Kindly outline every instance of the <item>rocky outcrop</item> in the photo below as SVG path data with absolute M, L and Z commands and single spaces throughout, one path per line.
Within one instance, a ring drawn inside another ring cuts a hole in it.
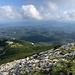
M 56 65 L 59 61 L 67 61 L 67 58 L 72 56 L 75 55 L 75 51 L 68 53 L 62 54 L 63 49 L 64 50 L 68 51 L 66 50 L 71 50 L 75 45 L 74 43 L 69 43 L 68 45 L 64 45 L 57 49 L 53 49 L 43 52 L 42 52 L 38 54 L 36 54 L 32 56 L 22 59 L 16 60 L 13 61 L 5 64 L 2 64 L 0 67 L 0 75 L 9 75 L 7 74 L 12 75 L 19 75 L 23 74 L 32 75 L 32 72 L 37 71 L 35 72 L 45 71 L 49 72 L 51 68 L 52 67 Z M 60 72 L 60 75 L 64 74 L 61 72 Z

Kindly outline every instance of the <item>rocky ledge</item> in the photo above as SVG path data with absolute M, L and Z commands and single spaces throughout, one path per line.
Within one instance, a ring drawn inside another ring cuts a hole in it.
M 36 54 L 34 55 L 23 59 L 15 60 L 11 62 L 4 64 L 3 63 L 0 67 L 0 75 L 20 75 L 24 74 L 25 75 L 25 74 L 30 75 L 35 75 L 32 73 L 36 72 L 37 73 L 41 71 L 43 71 L 50 72 L 51 68 L 57 64 L 59 63 L 57 62 L 62 62 L 67 61 L 69 57 L 71 57 L 75 55 L 75 49 L 74 51 L 75 43 L 69 43 L 69 44 L 61 46 L 61 47 L 57 49 L 53 49 L 43 52 L 42 52 L 38 54 Z M 60 75 L 62 74 L 60 71 Z

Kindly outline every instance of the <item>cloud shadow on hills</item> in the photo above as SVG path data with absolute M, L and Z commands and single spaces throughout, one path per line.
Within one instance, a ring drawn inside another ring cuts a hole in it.
M 59 39 L 54 37 L 55 36 L 51 37 L 48 37 L 40 35 L 30 35 L 29 37 L 25 37 L 19 38 L 22 40 L 34 42 L 34 43 L 39 42 L 46 42 L 57 41 L 55 40 L 59 41 Z

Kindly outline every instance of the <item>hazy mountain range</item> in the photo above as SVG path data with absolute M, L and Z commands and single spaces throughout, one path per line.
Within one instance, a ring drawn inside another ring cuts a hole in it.
M 73 22 L 65 22 L 51 21 L 38 21 L 34 20 L 36 21 L 16 21 L 18 22 L 13 21 L 9 23 L 7 22 L 8 23 L 4 23 L 0 24 L 0 39 L 2 39 L 6 38 L 6 39 L 10 38 L 14 38 L 28 41 L 33 42 L 39 45 L 56 45 L 67 44 L 69 42 L 74 42 L 75 40 L 75 23 Z

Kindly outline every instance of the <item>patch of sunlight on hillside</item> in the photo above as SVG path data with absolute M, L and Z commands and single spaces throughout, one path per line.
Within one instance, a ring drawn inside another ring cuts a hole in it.
M 13 48 L 16 47 L 20 47 L 24 45 L 18 44 L 13 44 L 9 47 Z

